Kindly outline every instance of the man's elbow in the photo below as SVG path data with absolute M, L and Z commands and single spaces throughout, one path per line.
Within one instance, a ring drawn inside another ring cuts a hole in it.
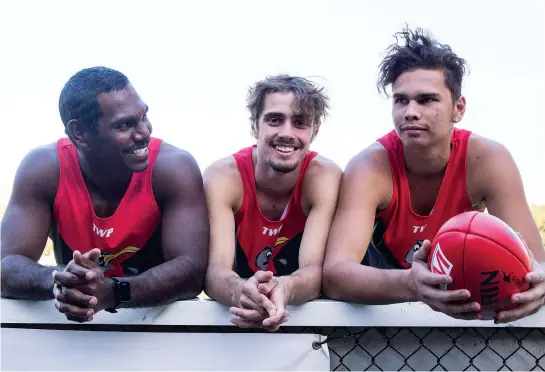
M 327 298 L 335 300 L 342 300 L 342 294 L 340 290 L 339 281 L 340 283 L 338 265 L 336 264 L 326 264 L 323 268 L 322 287 L 323 295 Z
M 11 263 L 13 260 L 14 255 L 8 255 L 1 258 L 0 264 L 0 269 L 1 273 L 0 277 L 1 283 L 0 288 L 1 286 L 1 297 L 8 298 L 16 298 L 16 291 L 14 287 L 13 278 L 13 271 L 11 267 Z
M 202 292 L 204 290 L 205 278 L 207 267 L 207 262 L 193 262 L 186 267 L 185 276 L 185 282 L 183 286 L 183 291 L 179 295 L 178 300 L 192 299 L 198 297 Z

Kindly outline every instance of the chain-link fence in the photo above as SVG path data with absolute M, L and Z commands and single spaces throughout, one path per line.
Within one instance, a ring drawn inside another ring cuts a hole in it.
M 314 329 L 313 331 L 327 336 L 326 342 L 329 348 L 331 361 L 331 370 L 444 370 L 448 371 L 457 370 L 497 371 L 502 370 L 545 371 L 545 328 L 515 328 L 511 327 L 483 328 L 373 328 L 344 328 Z M 316 348 L 321 346 L 316 344 Z

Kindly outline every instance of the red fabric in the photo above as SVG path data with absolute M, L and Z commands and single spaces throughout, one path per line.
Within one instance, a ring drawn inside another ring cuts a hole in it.
M 246 256 L 248 265 L 253 272 L 261 270 L 268 270 L 276 274 L 278 270 L 275 266 L 275 258 L 284 247 L 291 249 L 290 241 L 303 232 L 307 218 L 304 213 L 301 205 L 302 181 L 311 161 L 318 153 L 310 151 L 304 157 L 300 165 L 300 173 L 284 214 L 280 220 L 272 221 L 261 214 L 257 198 L 252 153 L 254 146 L 243 149 L 233 155 L 236 161 L 241 177 L 243 185 L 243 199 L 241 207 L 235 216 L 237 242 Z
M 383 243 L 391 252 L 402 267 L 409 268 L 412 262 L 412 255 L 425 239 L 432 241 L 439 228 L 450 218 L 463 212 L 473 210 L 468 194 L 466 184 L 466 165 L 467 143 L 471 133 L 469 131 L 455 128 L 451 139 L 452 145 L 450 157 L 440 189 L 432 212 L 427 216 L 418 215 L 411 209 L 411 199 L 404 158 L 403 147 L 401 140 L 396 132 L 392 131 L 378 140 L 384 146 L 387 151 L 392 174 L 393 186 L 392 198 L 387 208 L 377 214 L 377 218 L 387 227 L 383 236 Z
M 125 276 L 120 264 L 142 249 L 155 231 L 161 220 L 161 213 L 155 200 L 152 188 L 152 171 L 162 140 L 152 138 L 148 146 L 149 154 L 149 167 L 144 171 L 133 174 L 126 192 L 115 212 L 112 216 L 105 218 L 96 217 L 91 201 L 80 167 L 76 148 L 68 138 L 63 138 L 58 141 L 58 156 L 60 168 L 59 184 L 53 208 L 54 218 L 57 224 L 58 233 L 66 244 L 72 251 L 77 250 L 84 253 L 94 248 L 99 248 L 102 252 L 102 266 L 106 267 L 105 276 Z

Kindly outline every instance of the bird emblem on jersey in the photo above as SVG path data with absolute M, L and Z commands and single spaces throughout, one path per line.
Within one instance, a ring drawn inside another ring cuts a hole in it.
M 289 239 L 286 237 L 278 237 L 273 248 L 269 247 L 265 247 L 256 257 L 256 261 L 255 262 L 256 266 L 265 271 L 266 270 L 269 263 L 270 258 L 271 258 L 274 251 L 278 246 L 288 242 Z

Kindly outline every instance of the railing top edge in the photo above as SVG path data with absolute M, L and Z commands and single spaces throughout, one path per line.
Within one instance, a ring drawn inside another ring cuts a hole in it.
M 295 306 L 288 306 L 289 320 L 283 326 L 290 327 L 534 327 L 545 328 L 545 309 L 533 315 L 512 323 L 495 325 L 493 321 L 483 321 L 475 320 L 467 321 L 455 319 L 441 313 L 435 312 L 426 305 L 418 302 L 386 305 L 359 305 L 325 299 L 321 299 Z M 147 325 L 166 326 L 170 325 L 191 326 L 234 326 L 231 322 L 232 316 L 227 307 L 212 300 L 197 299 L 175 302 L 169 305 L 145 308 L 120 309 L 116 315 L 103 311 L 95 315 L 93 321 L 85 324 L 92 325 Z M 40 325 L 56 325 L 77 324 L 66 319 L 64 315 L 58 312 L 52 301 L 30 301 L 14 300 L 2 298 L 0 303 L 1 325 L 21 326 Z

